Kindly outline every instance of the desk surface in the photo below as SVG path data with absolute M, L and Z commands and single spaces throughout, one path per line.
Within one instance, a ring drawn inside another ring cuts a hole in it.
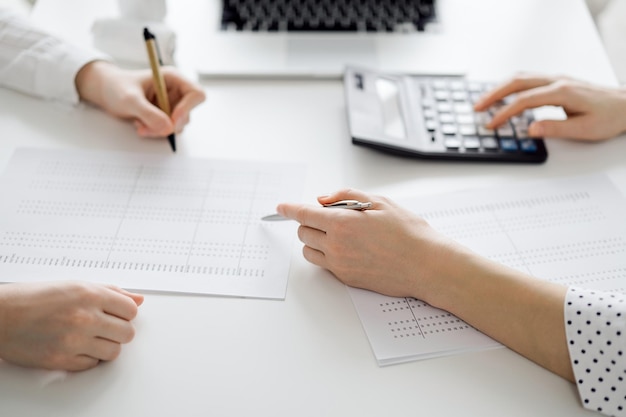
M 44 386 L 41 372 L 0 363 L 0 416 L 246 415 L 304 416 L 387 415 L 565 416 L 590 415 L 580 405 L 575 386 L 505 348 L 378 368 L 346 289 L 328 273 L 305 262 L 298 244 L 294 246 L 286 301 L 148 294 L 136 320 L 137 336 L 116 361 Z M 205 82 L 208 100 L 192 114 L 192 123 L 179 140 L 179 156 L 268 160 L 287 159 L 308 164 L 304 200 L 313 201 L 314 196 L 347 186 L 376 191 L 395 197 L 411 193 L 433 193 L 605 170 L 626 191 L 626 139 L 592 145 L 560 140 L 548 140 L 550 156 L 545 165 L 535 166 L 443 163 L 401 159 L 354 146 L 349 141 L 342 87 L 339 81 L 289 81 L 227 80 Z M 519 69 L 566 73 L 608 85 L 616 81 L 582 0 L 474 1 L 469 11 L 463 0 L 441 0 L 442 12 L 452 24 L 445 36 L 456 37 L 470 52 L 461 65 L 480 78 L 505 78 Z M 88 107 L 71 108 L 0 90 L 0 121 L 5 133 L 0 145 L 0 162 L 3 166 L 16 146 L 81 148 L 170 153 L 166 141 L 137 139 L 131 126 Z M 87 30 L 96 16 L 115 15 L 115 1 L 65 0 L 60 9 L 56 0 L 38 0 L 34 16 L 41 24 L 62 35 L 88 42 Z M 201 18 L 196 1 L 170 1 L 169 23 L 179 32 L 179 57 L 184 69 L 193 67 L 193 29 Z

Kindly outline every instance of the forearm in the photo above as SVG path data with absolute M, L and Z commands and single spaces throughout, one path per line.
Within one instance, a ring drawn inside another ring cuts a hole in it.
M 621 105 L 620 106 L 621 110 L 620 113 L 621 117 L 619 119 L 621 122 L 621 129 L 622 133 L 626 132 L 626 86 L 619 88 L 618 93 L 620 99 L 619 101 Z
M 6 344 L 9 322 L 8 323 L 7 310 L 8 302 L 9 300 L 6 295 L 8 287 L 7 286 L 12 284 L 2 284 L 0 287 L 0 359 L 3 359 L 3 348 Z
M 118 70 L 112 63 L 105 61 L 92 61 L 83 66 L 76 75 L 75 82 L 76 89 L 81 100 L 88 102 L 102 108 L 103 97 L 105 93 L 104 89 L 107 88 L 107 79 L 112 79 L 109 86 L 114 85 L 115 75 L 111 78 L 110 73 Z
M 484 333 L 545 368 L 571 381 L 574 379 L 567 346 L 564 319 L 564 302 L 566 287 L 537 279 L 480 257 L 463 248 L 455 247 L 447 258 L 445 269 L 439 280 L 442 287 L 429 302 L 435 306 L 451 312 Z

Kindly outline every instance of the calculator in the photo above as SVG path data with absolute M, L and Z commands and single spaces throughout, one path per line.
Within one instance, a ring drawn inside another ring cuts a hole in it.
M 532 138 L 528 136 L 528 127 L 533 120 L 533 112 L 529 110 L 512 118 L 494 131 L 485 127 L 492 116 L 506 101 L 500 102 L 484 112 L 474 112 L 473 105 L 483 94 L 494 87 L 493 83 L 468 80 L 464 75 L 413 75 L 385 73 L 369 69 L 346 67 L 344 79 L 350 135 L 354 144 L 366 146 L 390 153 L 426 159 L 529 163 L 543 163 L 548 155 L 543 138 Z

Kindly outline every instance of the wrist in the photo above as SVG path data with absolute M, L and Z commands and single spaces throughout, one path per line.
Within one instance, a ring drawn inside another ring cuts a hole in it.
M 621 126 L 621 133 L 622 133 L 626 132 L 626 87 L 623 87 L 619 89 L 620 105 L 621 110 L 619 114 L 620 114 L 619 121 L 620 119 L 622 123 Z
M 460 303 L 467 303 L 467 298 L 479 291 L 480 277 L 488 272 L 488 266 L 483 264 L 485 260 L 455 242 L 450 242 L 441 246 L 438 256 L 439 262 L 433 265 L 433 269 L 430 273 L 431 277 L 428 281 L 432 284 L 426 302 L 438 308 L 453 312 Z
M 76 89 L 81 100 L 100 106 L 106 85 L 105 78 L 106 80 L 108 74 L 114 66 L 112 63 L 106 61 L 96 60 L 86 64 L 80 69 L 75 78 L 75 83 Z
M 411 295 L 415 298 L 422 300 L 435 307 L 450 311 L 461 297 L 466 297 L 468 293 L 468 286 L 472 285 L 470 277 L 482 275 L 482 267 L 477 266 L 483 259 L 465 247 L 450 239 L 440 236 L 432 237 L 427 237 L 428 245 L 418 244 L 417 247 L 428 248 L 428 252 L 415 259 L 417 263 L 411 266 L 414 275 Z

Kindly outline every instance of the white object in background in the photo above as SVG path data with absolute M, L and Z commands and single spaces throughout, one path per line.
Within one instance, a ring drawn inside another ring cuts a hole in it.
M 626 42 L 623 41 L 626 39 L 626 0 L 612 0 L 606 7 L 597 17 L 598 27 L 604 42 L 605 48 L 617 77 L 621 84 L 626 84 Z
M 118 0 L 118 6 L 122 17 L 129 19 L 156 21 L 163 21 L 167 13 L 166 0 Z
M 161 22 L 142 20 L 107 18 L 95 20 L 92 27 L 93 41 L 94 47 L 106 53 L 119 62 L 143 66 L 149 65 L 143 33 L 144 27 L 148 27 L 156 37 L 161 57 L 164 65 L 173 65 L 176 42 L 176 34 L 170 27 Z

